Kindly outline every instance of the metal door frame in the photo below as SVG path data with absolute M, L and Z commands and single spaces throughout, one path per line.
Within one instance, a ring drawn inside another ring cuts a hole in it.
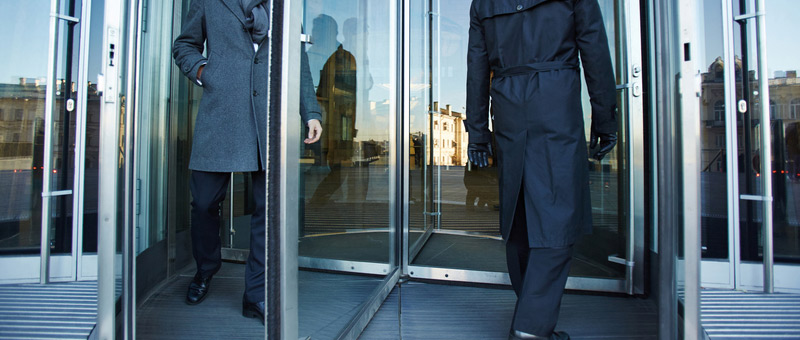
M 3 267 L 11 268 L 0 282 L 5 283 L 18 283 L 37 282 L 42 283 L 90 280 L 95 278 L 96 272 L 90 269 L 85 273 L 87 263 L 91 266 L 95 259 L 95 255 L 83 255 L 83 232 L 85 183 L 86 123 L 88 67 L 92 0 L 82 0 L 80 17 L 73 17 L 60 13 L 62 0 L 50 0 L 48 52 L 44 121 L 44 147 L 41 218 L 39 256 L 13 256 L 0 258 Z M 59 38 L 59 27 L 62 21 L 80 24 L 80 32 L 78 38 L 78 49 L 77 70 L 75 107 L 72 111 L 75 118 L 75 136 L 73 189 L 52 191 L 50 174 L 54 171 L 52 162 L 53 140 L 56 100 L 58 50 L 62 43 Z M 49 245 L 50 241 L 51 217 L 53 213 L 52 198 L 72 195 L 72 235 L 71 250 L 69 254 L 51 254 Z
M 727 196 L 728 224 L 728 261 L 701 260 L 702 287 L 728 289 L 763 290 L 767 292 L 774 292 L 776 279 L 780 283 L 779 290 L 790 292 L 800 292 L 800 284 L 792 278 L 800 276 L 800 266 L 788 264 L 774 264 L 773 260 L 772 239 L 773 222 L 771 213 L 772 207 L 772 181 L 762 181 L 760 189 L 764 196 L 740 195 L 739 184 L 740 177 L 738 171 L 727 171 L 728 192 Z M 738 14 L 731 0 L 720 0 L 722 14 L 724 61 L 734 60 L 736 54 L 734 42 L 735 23 L 744 20 L 756 24 L 756 55 L 758 75 L 758 90 L 760 98 L 769 98 L 768 77 L 760 76 L 767 73 L 765 26 L 764 22 L 766 13 L 763 0 L 755 0 L 755 8 L 749 8 L 748 13 Z M 747 200 L 757 201 L 762 207 L 762 220 L 767 222 L 763 232 L 764 239 L 770 241 L 765 244 L 765 253 L 770 254 L 761 262 L 741 261 L 740 216 L 740 203 Z M 739 169 L 737 119 L 738 113 L 737 92 L 737 81 L 735 77 L 735 67 L 724 67 L 726 130 L 726 150 L 735 150 L 735 152 L 727 152 L 727 169 Z M 760 131 L 761 139 L 756 142 L 762 152 L 771 154 L 771 131 L 768 124 L 763 124 Z M 759 120 L 768 121 L 770 105 L 762 105 Z M 765 157 L 761 164 L 766 173 L 772 173 L 769 157 Z M 749 46 L 742 46 L 748 52 Z
M 624 123 L 629 141 L 624 152 L 627 158 L 628 193 L 629 197 L 623 198 L 629 203 L 627 212 L 629 228 L 626 244 L 627 251 L 623 259 L 616 256 L 609 256 L 609 261 L 617 262 L 626 266 L 625 279 L 608 279 L 581 277 L 568 277 L 567 289 L 615 292 L 630 294 L 643 294 L 645 290 L 645 272 L 644 261 L 646 248 L 644 235 L 645 225 L 645 167 L 644 142 L 643 75 L 642 44 L 640 14 L 640 3 L 636 0 L 617 0 L 614 6 L 622 6 L 621 18 L 625 31 L 617 33 L 623 40 L 624 56 L 626 64 L 623 72 L 626 82 L 617 86 L 619 91 L 624 91 L 628 112 Z M 404 274 L 414 278 L 435 280 L 510 285 L 510 280 L 507 273 L 411 265 L 414 257 L 404 248 Z M 406 72 L 403 87 L 410 87 L 410 76 Z M 405 39 L 409 39 L 410 26 L 404 25 Z M 406 121 L 410 121 L 410 113 L 406 110 L 403 115 Z M 404 237 L 406 241 L 409 230 L 404 227 Z M 406 187 L 404 197 L 408 197 L 408 187 Z M 437 226 L 440 219 L 437 215 Z M 403 169 L 406 174 L 409 169 Z M 403 43 L 408 47 L 408 42 Z

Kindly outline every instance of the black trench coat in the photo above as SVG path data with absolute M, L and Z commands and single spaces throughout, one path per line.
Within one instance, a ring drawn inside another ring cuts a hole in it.
M 470 143 L 488 143 L 491 138 L 489 127 L 489 103 L 490 97 L 494 116 L 493 125 L 498 149 L 501 214 L 500 221 L 502 235 L 508 240 L 518 198 L 523 190 L 529 243 L 530 247 L 561 247 L 574 244 L 580 235 L 591 232 L 591 204 L 589 190 L 588 157 L 581 101 L 581 84 L 578 66 L 579 55 L 583 66 L 592 108 L 592 127 L 596 132 L 617 132 L 615 81 L 605 29 L 597 0 L 474 0 L 471 5 L 469 39 L 467 93 L 467 121 Z

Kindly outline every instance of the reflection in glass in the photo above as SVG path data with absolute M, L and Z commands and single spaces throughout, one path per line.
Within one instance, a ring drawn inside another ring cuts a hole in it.
M 41 216 L 43 181 L 48 180 L 53 191 L 72 189 L 73 181 L 75 124 L 74 113 L 66 104 L 75 101 L 76 70 L 72 65 L 77 58 L 78 24 L 60 22 L 58 39 L 61 43 L 56 53 L 57 63 L 55 78 L 56 82 L 53 122 L 52 155 L 44 155 L 45 127 L 44 118 L 48 60 L 49 22 L 48 17 L 50 1 L 40 1 L 6 2 L 0 5 L 0 29 L 5 51 L 14 51 L 0 55 L 0 190 L 8 196 L 0 204 L 0 251 L 7 253 L 38 253 L 42 223 Z M 69 253 L 72 248 L 72 195 L 51 198 L 51 231 L 51 253 Z M 62 3 L 59 11 L 73 16 L 81 9 L 75 1 Z M 44 157 L 51 157 L 52 173 L 44 174 Z
M 135 225 L 137 226 L 137 255 L 166 238 L 167 225 L 166 221 L 167 207 L 167 173 L 169 168 L 167 163 L 168 123 L 170 108 L 170 81 L 169 77 L 172 63 L 168 57 L 171 53 L 172 43 L 172 2 L 166 1 L 150 5 L 145 13 L 147 26 L 141 33 L 141 45 L 140 49 L 138 83 L 148 85 L 138 87 L 137 133 L 135 142 L 137 187 L 140 193 Z
M 300 255 L 324 258 L 388 263 L 389 183 L 389 108 L 394 104 L 389 102 L 391 72 L 387 64 L 370 65 L 371 60 L 388 61 L 389 26 L 388 21 L 378 18 L 375 13 L 388 13 L 389 2 L 348 1 L 334 4 L 311 2 L 307 3 L 305 17 L 310 29 L 312 43 L 306 47 L 317 102 L 322 111 L 323 134 L 319 142 L 302 146 L 302 191 Z M 375 88 L 375 83 L 384 85 Z
M 386 14 L 394 12 L 395 1 L 352 0 L 336 1 L 309 0 L 305 2 L 303 29 L 309 33 L 311 42 L 301 47 L 308 60 L 308 74 L 301 75 L 301 96 L 301 107 L 311 112 L 317 105 L 321 114 L 323 131 L 320 141 L 312 144 L 301 144 L 300 166 L 299 249 L 299 331 L 302 338 L 327 339 L 337 338 L 389 272 L 393 235 L 390 231 L 391 190 L 390 121 L 394 108 L 395 72 L 391 45 L 398 43 Z M 307 136 L 306 122 L 302 123 L 301 136 Z M 346 272 L 378 274 L 374 276 L 350 274 Z
M 741 73 L 741 60 L 736 60 L 732 63 L 726 63 L 723 57 L 722 7 L 719 2 L 707 1 L 702 4 L 701 28 L 704 35 L 701 41 L 705 42 L 701 49 L 704 57 L 701 62 L 708 68 L 701 76 L 700 118 L 701 122 L 701 162 L 700 167 L 701 203 L 701 232 L 703 249 L 702 254 L 703 259 L 728 259 L 728 211 L 727 202 L 728 192 L 726 152 L 727 141 L 725 93 L 725 84 L 724 79 L 725 67 L 736 67 L 737 73 Z
M 797 75 L 800 65 L 797 57 L 800 51 L 796 43 L 791 43 L 796 40 L 796 33 L 800 28 L 795 14 L 797 2 L 789 0 L 766 0 L 767 57 L 769 64 L 769 92 L 772 122 L 772 161 L 773 215 L 774 257 L 776 263 L 800 263 L 800 79 Z

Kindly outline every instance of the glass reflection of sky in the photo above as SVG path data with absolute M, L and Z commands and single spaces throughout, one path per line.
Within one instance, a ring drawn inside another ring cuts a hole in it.
M 372 77 L 372 88 L 358 90 L 359 95 L 367 95 L 368 100 L 364 102 L 359 97 L 359 111 L 356 116 L 356 127 L 358 133 L 355 139 L 364 141 L 369 140 L 384 141 L 389 139 L 389 105 L 390 91 L 396 86 L 390 82 L 394 70 L 390 69 L 392 58 L 390 44 L 394 44 L 395 40 L 391 38 L 392 29 L 391 22 L 388 18 L 392 1 L 386 0 L 377 1 L 373 0 L 354 0 L 342 1 L 306 0 L 304 23 L 306 33 L 311 34 L 314 29 L 313 24 L 315 18 L 322 14 L 332 17 L 336 21 L 338 32 L 336 39 L 339 43 L 344 43 L 346 49 L 359 49 L 348 46 L 344 32 L 344 23 L 349 20 L 355 19 L 358 26 L 363 27 L 359 20 L 366 18 L 366 32 L 357 33 L 354 39 L 359 47 L 366 51 L 366 58 L 358 51 L 349 51 L 354 54 L 358 67 L 359 88 Z M 320 70 L 312 68 L 312 73 L 315 77 L 316 82 Z M 368 68 L 363 66 L 363 59 L 369 60 Z

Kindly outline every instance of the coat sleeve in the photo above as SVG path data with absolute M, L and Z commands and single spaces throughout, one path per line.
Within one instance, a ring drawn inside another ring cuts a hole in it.
M 301 48 L 301 68 L 300 91 L 300 112 L 301 118 L 304 124 L 311 120 L 315 119 L 321 121 L 322 119 L 322 110 L 318 103 L 314 87 L 308 56 L 304 45 Z
M 601 133 L 613 133 L 617 131 L 616 110 L 616 82 L 608 45 L 607 37 L 601 12 L 597 0 L 576 0 L 574 8 L 575 16 L 576 39 L 579 50 L 592 109 L 592 130 Z
M 202 85 L 197 78 L 198 69 L 207 62 L 207 58 L 202 55 L 206 39 L 205 21 L 203 0 L 193 0 L 187 13 L 186 17 L 183 21 L 183 27 L 181 32 L 174 42 L 173 47 L 173 57 L 177 66 L 195 84 Z
M 467 61 L 467 89 L 466 126 L 469 138 L 469 143 L 489 143 L 491 139 L 488 117 L 489 113 L 490 79 L 490 72 L 487 48 L 485 43 L 484 30 L 473 1 L 470 12 L 470 22 Z

